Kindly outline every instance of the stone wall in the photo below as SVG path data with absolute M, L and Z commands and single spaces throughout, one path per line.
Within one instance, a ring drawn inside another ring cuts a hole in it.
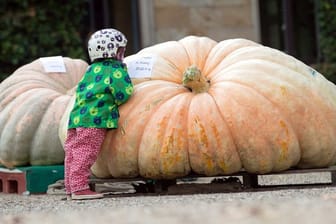
M 152 8 L 152 12 L 146 12 L 141 14 L 142 20 L 142 24 L 146 23 L 143 32 L 144 45 L 149 45 L 150 42 L 155 43 L 171 40 L 176 40 L 188 35 L 192 35 L 207 36 L 218 41 L 231 38 L 245 38 L 259 42 L 259 17 L 257 0 L 147 0 L 142 3 L 148 5 L 142 7 Z M 152 32 L 150 35 L 148 32 Z

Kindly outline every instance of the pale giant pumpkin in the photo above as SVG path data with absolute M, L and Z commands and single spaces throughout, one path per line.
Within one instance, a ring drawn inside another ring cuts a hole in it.
M 191 172 L 208 175 L 232 174 L 243 169 L 252 173 L 267 173 L 280 171 L 295 167 L 324 167 L 336 163 L 336 87 L 316 71 L 298 60 L 280 51 L 243 39 L 233 39 L 217 42 L 206 37 L 189 36 L 178 41 L 169 41 L 143 49 L 129 60 L 148 55 L 155 57 L 151 80 L 136 85 L 134 94 L 128 102 L 121 106 L 119 128 L 108 133 L 98 159 L 92 169 L 93 173 L 99 177 L 131 177 L 140 176 L 152 178 L 173 178 L 185 176 Z M 65 130 L 67 118 L 60 124 Z
M 58 136 L 58 131 L 60 120 L 63 115 L 68 102 L 73 94 L 73 88 L 75 87 L 87 68 L 87 63 L 79 59 L 63 58 L 66 69 L 66 73 L 46 73 L 39 59 L 32 62 L 19 68 L 11 75 L 0 84 L 0 165 L 11 167 L 25 165 L 45 165 L 62 164 L 64 159 L 64 151 Z

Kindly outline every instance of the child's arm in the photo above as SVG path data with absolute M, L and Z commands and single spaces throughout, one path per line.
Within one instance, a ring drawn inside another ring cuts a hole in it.
M 113 81 L 111 85 L 111 88 L 113 96 L 114 96 L 116 105 L 120 105 L 124 103 L 129 99 L 133 92 L 133 85 L 129 76 L 126 69 L 122 68 L 119 68 L 114 71 L 112 77 L 113 75 Z

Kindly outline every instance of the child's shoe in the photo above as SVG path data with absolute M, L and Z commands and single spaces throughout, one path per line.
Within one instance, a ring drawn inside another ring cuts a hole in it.
M 83 190 L 72 193 L 71 197 L 73 201 L 74 200 L 80 200 L 95 199 L 99 199 L 104 197 L 103 194 L 97 193 L 88 189 L 84 190 Z

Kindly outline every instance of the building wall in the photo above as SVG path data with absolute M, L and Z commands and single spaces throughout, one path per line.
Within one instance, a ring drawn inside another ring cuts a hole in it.
M 218 41 L 233 38 L 245 38 L 259 42 L 260 41 L 259 26 L 258 0 L 142 0 L 140 3 L 140 12 L 142 32 L 142 45 L 145 47 L 153 44 L 170 40 L 176 40 L 188 35 L 207 36 Z

